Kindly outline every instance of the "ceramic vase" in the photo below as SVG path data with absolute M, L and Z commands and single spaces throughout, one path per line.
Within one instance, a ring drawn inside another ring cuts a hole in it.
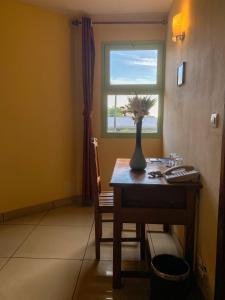
M 132 170 L 143 171 L 146 167 L 146 161 L 142 151 L 141 142 L 142 123 L 142 117 L 136 124 L 136 141 L 135 150 L 130 161 L 130 167 Z

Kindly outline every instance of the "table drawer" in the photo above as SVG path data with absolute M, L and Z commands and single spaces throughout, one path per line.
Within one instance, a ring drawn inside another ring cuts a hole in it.
M 143 188 L 138 187 L 134 187 L 124 188 L 122 190 L 122 207 L 133 207 L 142 208 L 146 207 L 151 208 L 169 208 L 186 209 L 186 189 L 184 188 L 171 187 L 168 189 L 164 189 L 157 187 L 152 187 L 151 190 L 143 186 Z

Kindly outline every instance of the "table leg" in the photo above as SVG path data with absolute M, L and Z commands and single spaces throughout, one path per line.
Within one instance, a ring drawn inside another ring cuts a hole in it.
M 114 218 L 114 227 L 113 231 L 114 236 L 113 247 L 113 288 L 115 289 L 119 289 L 121 286 L 121 228 L 122 224 L 117 220 L 116 222 Z
M 187 225 L 186 228 L 186 234 L 185 251 L 185 257 L 189 263 L 191 268 L 192 269 L 193 269 L 194 253 L 194 231 L 192 227 Z
M 193 191 L 188 191 L 187 194 L 187 224 L 185 230 L 185 257 L 189 263 L 191 268 L 192 269 L 193 269 L 194 257 L 194 245 L 195 239 L 194 241 L 195 233 L 195 192 Z
M 118 290 L 121 286 L 121 241 L 122 227 L 122 223 L 120 219 L 121 199 L 121 189 L 119 188 L 114 188 L 114 212 L 113 233 L 113 288 Z
M 146 246 L 145 243 L 145 224 L 140 224 L 141 237 L 140 244 L 140 252 L 141 260 L 144 260 L 145 258 L 145 249 L 146 251 L 145 246 Z

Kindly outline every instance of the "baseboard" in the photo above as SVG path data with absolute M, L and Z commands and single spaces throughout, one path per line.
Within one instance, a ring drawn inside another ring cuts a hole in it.
M 7 221 L 17 218 L 21 217 L 34 213 L 38 213 L 62 206 L 71 205 L 69 204 L 81 205 L 81 196 L 71 196 L 73 197 L 62 198 L 64 199 L 59 199 L 44 203 L 31 206 L 18 209 L 10 211 L 0 214 L 0 224 L 2 224 Z

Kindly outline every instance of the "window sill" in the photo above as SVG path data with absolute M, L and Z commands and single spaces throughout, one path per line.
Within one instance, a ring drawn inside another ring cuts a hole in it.
M 136 133 L 109 133 L 103 132 L 101 136 L 103 138 L 119 138 L 117 139 L 124 138 L 134 138 L 136 137 Z M 155 138 L 159 139 L 163 136 L 162 135 L 161 133 L 142 133 L 142 139 L 155 139 Z

